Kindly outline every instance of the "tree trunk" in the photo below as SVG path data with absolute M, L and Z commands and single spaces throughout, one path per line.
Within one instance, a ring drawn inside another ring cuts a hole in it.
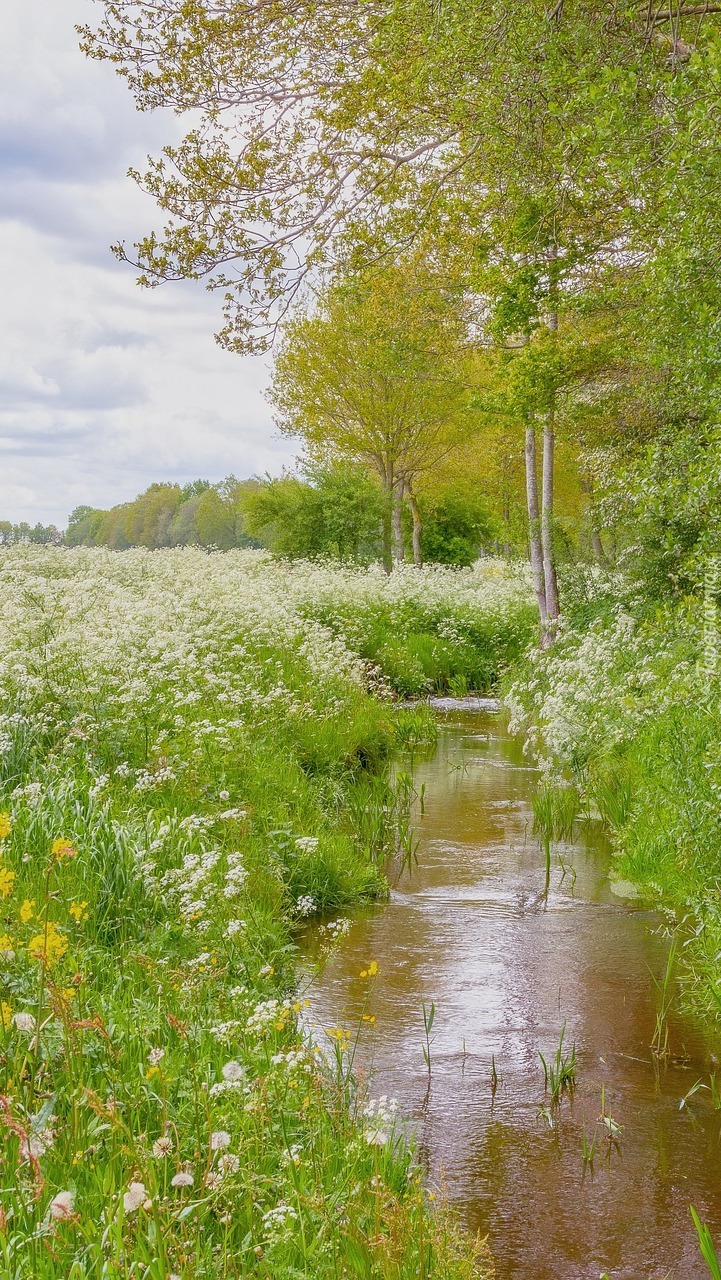
M 415 497 L 411 489 L 409 487 L 408 494 L 413 520 L 413 560 L 416 567 L 422 567 L 421 540 L 421 536 L 422 526 L 420 514 Z
M 541 643 L 550 644 L 553 639 L 556 621 L 560 613 L 553 541 L 554 472 L 555 430 L 555 392 L 544 423 L 543 447 L 541 536 L 547 620 L 549 624 Z M 550 269 L 549 294 L 551 302 L 551 309 L 546 320 L 549 333 L 556 335 L 558 328 L 557 293 L 557 250 L 555 244 L 550 249 Z
M 608 561 L 602 542 L 599 530 L 596 524 L 593 500 L 593 486 L 590 479 L 581 477 L 580 485 L 581 491 L 589 498 L 589 519 L 591 546 L 597 562 L 601 567 L 607 567 Z
M 599 532 L 595 528 L 592 530 L 591 539 L 592 547 L 598 564 L 602 567 L 607 567 L 608 561 L 604 550 Z
M 404 489 L 404 481 L 401 475 L 397 481 L 393 493 L 393 543 L 394 559 L 397 565 L 405 561 L 402 521 L 402 516 Z
M 543 558 L 541 541 L 536 454 L 536 445 L 535 426 L 531 423 L 526 426 L 525 439 L 525 462 L 527 503 L 529 530 L 529 549 L 534 589 L 538 604 L 542 627 L 545 627 L 547 617 Z
M 543 445 L 541 536 L 547 618 L 550 624 L 555 622 L 560 614 L 553 542 L 554 469 L 555 425 L 553 408 L 548 413 L 544 426 Z
M 385 492 L 385 499 L 383 513 L 382 538 L 383 566 L 386 573 L 391 574 L 393 565 L 392 530 L 393 500 L 393 478 L 392 471 L 383 472 L 383 485 Z
M 511 544 L 509 532 L 510 530 L 510 508 L 507 496 L 503 501 L 502 517 L 504 526 L 505 536 L 503 544 L 503 553 L 506 559 L 511 559 Z

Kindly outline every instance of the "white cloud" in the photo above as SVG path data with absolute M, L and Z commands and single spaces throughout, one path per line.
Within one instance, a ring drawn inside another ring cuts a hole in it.
M 108 250 L 110 242 L 134 239 L 161 220 L 153 204 L 124 176 L 129 165 L 142 166 L 144 157 L 175 135 L 179 124 L 168 115 L 135 113 L 130 95 L 109 67 L 86 60 L 78 49 L 73 24 L 96 19 L 99 11 L 86 0 L 38 0 L 31 10 L 19 0 L 10 0 L 0 58 L 0 269 L 4 285 L 0 297 L 0 518 L 64 524 L 70 510 L 80 503 L 104 506 L 130 499 L 154 480 L 217 479 L 231 472 L 243 476 L 291 463 L 294 451 L 276 435 L 262 391 L 268 379 L 268 362 L 223 353 L 212 338 L 221 321 L 218 302 L 198 285 L 172 285 L 150 292 L 137 289 L 131 268 L 117 263 Z

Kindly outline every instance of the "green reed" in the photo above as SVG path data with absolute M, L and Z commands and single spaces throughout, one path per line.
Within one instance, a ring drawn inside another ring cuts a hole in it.
M 713 1280 L 721 1280 L 721 1264 L 708 1226 L 701 1221 L 697 1212 L 693 1206 L 689 1206 L 691 1215 L 697 1234 L 701 1253 Z
M 422 1047 L 424 1060 L 427 1068 L 429 1079 L 431 1075 L 431 1034 L 435 1019 L 436 1011 L 436 1007 L 433 1001 L 428 1006 L 424 999 L 422 1002 L 422 1012 L 424 1028 L 424 1043 Z
M 674 936 L 670 946 L 663 975 L 660 980 L 651 974 L 660 999 L 651 1045 L 652 1051 L 657 1059 L 664 1059 L 669 1057 L 669 1032 L 668 1017 L 675 997 L 674 978 L 677 955 L 677 938 Z
M 576 1045 L 572 1046 L 570 1053 L 564 1053 L 564 1041 L 566 1026 L 564 1021 L 554 1059 L 548 1061 L 539 1050 L 539 1056 L 544 1072 L 544 1087 L 546 1092 L 550 1092 L 552 1104 L 558 1103 L 563 1093 L 572 1091 L 576 1084 L 577 1072 Z

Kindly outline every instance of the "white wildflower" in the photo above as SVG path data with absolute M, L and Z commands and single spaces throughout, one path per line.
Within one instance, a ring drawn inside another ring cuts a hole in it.
M 225 930 L 224 937 L 231 938 L 242 932 L 246 929 L 246 922 L 241 919 L 232 919 L 229 922 Z
M 19 1031 L 30 1034 L 34 1033 L 36 1028 L 36 1022 L 34 1016 L 26 1012 L 19 1012 L 14 1015 L 12 1020 L 14 1025 Z
M 142 1205 L 144 1206 L 149 1199 L 147 1191 L 143 1183 L 138 1181 L 131 1181 L 123 1197 L 123 1206 L 126 1213 L 130 1213 L 134 1212 Z
M 211 1150 L 216 1151 L 223 1150 L 229 1146 L 231 1141 L 231 1136 L 229 1132 L 221 1130 L 211 1132 L 210 1142 Z
M 312 915 L 317 911 L 317 905 L 313 897 L 309 895 L 302 895 L 296 900 L 295 908 L 298 915 L 302 918 Z
M 72 1190 L 58 1192 L 49 1204 L 49 1213 L 51 1218 L 62 1221 L 70 1218 L 74 1216 L 75 1194 Z
M 319 840 L 317 837 L 306 836 L 302 837 L 298 837 L 295 841 L 296 846 L 303 852 L 309 853 L 315 851 L 319 844 Z
M 387 1095 L 383 1095 L 376 1100 L 370 1100 L 364 1109 L 365 1122 L 363 1132 L 364 1140 L 372 1145 L 386 1145 L 393 1131 L 395 1114 L 397 1109 L 397 1103 L 395 1099 L 388 1100 Z
M 246 1073 L 244 1067 L 236 1060 L 232 1060 L 224 1064 L 221 1071 L 222 1076 L 225 1081 L 238 1081 L 244 1078 Z

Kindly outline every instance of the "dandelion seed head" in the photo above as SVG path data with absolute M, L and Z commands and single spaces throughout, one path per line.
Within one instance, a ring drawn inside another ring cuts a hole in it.
M 139 1181 L 131 1181 L 123 1197 L 123 1206 L 126 1213 L 133 1213 L 144 1204 L 148 1199 L 148 1193 L 143 1183 Z
M 72 1190 L 58 1192 L 49 1204 L 49 1213 L 51 1217 L 56 1220 L 66 1220 L 72 1217 L 74 1213 L 75 1201 L 75 1194 Z

